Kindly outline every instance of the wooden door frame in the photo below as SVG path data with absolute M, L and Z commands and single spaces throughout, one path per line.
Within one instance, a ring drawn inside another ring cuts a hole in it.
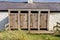
M 10 16 L 11 12 L 9 11 L 18 11 L 18 19 L 20 18 L 19 17 L 19 12 L 20 14 L 19 9 L 8 9 L 8 14 L 9 12 L 8 16 L 9 15 L 8 21 L 9 19 L 9 30 L 11 30 L 10 25 Z M 20 29 L 20 27 L 18 24 L 18 30 Z M 18 20 L 18 23 L 19 25 L 19 21 L 20 20 Z
M 35 17 L 34 15 L 37 14 L 36 18 L 37 17 L 37 22 L 34 22 L 32 21 L 33 25 L 32 27 L 30 26 L 31 29 L 35 29 L 38 30 L 38 24 L 36 24 L 37 26 L 34 26 L 34 23 L 38 23 L 38 13 L 40 12 L 38 10 L 32 10 L 30 11 L 30 15 L 33 15 L 32 18 L 33 18 L 33 16 Z M 34 13 L 34 11 L 37 11 L 37 13 Z M 31 11 L 33 11 L 31 12 Z M 33 13 L 32 12 L 33 12 Z M 31 16 L 30 16 L 31 17 Z M 30 18 L 31 19 L 31 18 Z M 33 19 L 32 20 L 33 20 Z
M 39 22 L 40 22 L 39 18 L 40 20 L 40 15 L 41 13 L 40 12 L 43 11 L 48 11 L 48 15 L 47 26 L 48 31 L 49 29 L 49 19 L 50 13 L 50 9 L 8 9 L 8 13 L 10 14 L 10 11 L 18 11 L 18 28 L 19 30 L 20 28 L 19 24 L 20 25 L 19 21 L 20 22 L 19 18 L 20 19 L 19 13 L 20 15 L 20 11 L 27 10 L 29 12 L 28 15 L 28 24 L 29 22 L 28 27 L 29 32 L 30 30 L 30 12 L 36 10 L 34 11 L 38 11 L 39 13 L 38 12 L 38 32 L 40 30 L 40 26 L 39 28 L 40 23 Z M 9 31 L 10 29 L 10 22 L 9 24 Z M 10 21 L 10 15 L 9 17 L 9 23 Z
M 49 19 L 50 13 L 50 9 L 40 9 L 40 13 L 41 15 L 41 11 L 48 11 L 48 15 L 47 22 L 47 29 L 49 32 Z

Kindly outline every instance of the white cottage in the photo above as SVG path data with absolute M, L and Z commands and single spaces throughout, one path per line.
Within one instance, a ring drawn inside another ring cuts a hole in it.
M 55 26 L 56 25 L 56 22 L 60 22 L 60 3 L 59 2 L 30 2 L 28 1 L 28 2 L 0 2 L 0 27 L 2 27 L 4 29 L 4 26 L 1 26 L 6 24 L 9 23 L 9 26 L 11 30 L 13 28 L 14 29 L 14 28 L 17 28 L 17 29 L 28 29 L 28 30 L 34 29 L 34 30 L 37 29 L 37 30 L 47 30 L 50 31 L 53 30 L 53 26 Z M 4 20 L 9 15 L 8 19 Z M 1 20 L 3 23 L 1 24 Z M 2 20 L 4 20 L 3 22 Z M 7 22 L 6 20 L 8 20 Z M 9 20 L 8 19 L 9 19 Z M 14 23 L 13 23 L 14 22 Z M 13 24 L 13 25 L 12 24 Z M 0 29 L 1 29 L 1 28 Z

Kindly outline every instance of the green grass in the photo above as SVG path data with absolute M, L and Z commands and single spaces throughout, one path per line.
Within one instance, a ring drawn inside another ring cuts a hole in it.
M 38 34 L 27 34 L 26 32 L 20 31 L 2 31 L 4 32 L 0 32 L 0 40 L 60 40 L 60 37 L 58 36 L 50 35 Z

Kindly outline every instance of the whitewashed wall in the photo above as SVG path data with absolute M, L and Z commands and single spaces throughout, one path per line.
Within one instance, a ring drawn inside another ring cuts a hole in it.
M 57 25 L 56 24 L 56 22 L 60 22 L 60 13 L 51 13 L 49 17 L 49 30 L 53 30 L 53 26 Z
M 1 30 L 5 28 L 4 26 L 7 22 L 8 24 L 8 12 L 0 12 L 0 30 Z

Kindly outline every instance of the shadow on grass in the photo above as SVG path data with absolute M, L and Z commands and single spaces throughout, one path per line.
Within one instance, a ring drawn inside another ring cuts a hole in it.
M 55 35 L 56 37 L 60 37 L 60 35 Z

